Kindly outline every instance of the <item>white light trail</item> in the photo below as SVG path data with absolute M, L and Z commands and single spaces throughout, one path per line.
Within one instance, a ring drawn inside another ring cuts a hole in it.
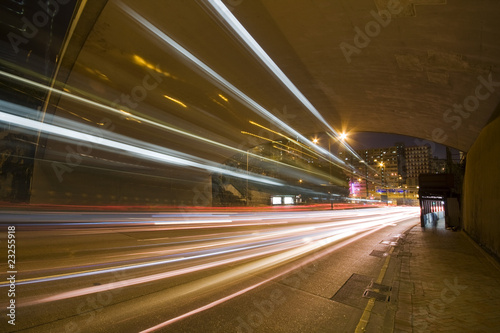
M 314 145 L 311 141 L 290 126 L 274 115 L 233 85 L 219 74 L 195 56 L 150 22 L 122 2 L 118 2 L 118 6 L 128 15 L 134 20 L 166 43 L 185 59 L 194 65 L 225 90 L 243 103 L 247 105 L 258 114 L 276 125 L 286 132 L 308 144 L 311 148 L 331 157 L 341 165 L 345 165 L 345 162 L 318 145 Z
M 65 292 L 32 301 L 23 302 L 22 306 L 26 306 L 45 303 L 60 300 L 102 292 L 125 287 L 137 285 L 150 282 L 182 275 L 230 264 L 240 261 L 271 254 L 285 250 L 288 248 L 295 248 L 297 244 L 291 244 L 284 248 L 275 248 L 264 251 L 259 251 L 255 253 L 222 260 L 212 261 L 208 263 L 198 265 L 194 265 L 189 267 L 141 277 L 118 281 L 100 285 L 78 289 L 73 291 Z M 51 281 L 57 280 L 55 277 Z M 244 249 L 240 249 L 237 251 L 246 250 Z M 190 258 L 181 258 L 185 260 Z M 118 271 L 118 269 L 114 269 L 113 271 Z M 152 263 L 150 266 L 156 263 Z
M 361 161 L 361 158 L 347 143 L 341 140 L 341 136 L 324 118 L 321 114 L 312 104 L 292 82 L 278 66 L 269 56 L 259 44 L 220 0 L 206 0 L 210 5 L 215 13 L 225 24 L 241 42 L 245 46 L 273 73 L 306 108 L 308 110 L 332 133 L 339 142 L 343 145 L 355 156 Z M 323 153 L 339 160 L 338 158 L 325 150 Z
M 127 112 L 127 117 L 141 123 L 183 136 L 202 142 L 242 154 L 247 154 L 252 157 L 272 163 L 280 165 L 281 167 L 293 169 L 308 173 L 322 175 L 318 173 L 278 161 L 237 148 L 182 130 L 166 124 L 133 114 Z M 52 94 L 56 93 L 76 102 L 111 113 L 123 116 L 123 111 L 95 101 L 68 93 L 68 92 L 47 86 L 0 70 L 0 75 L 18 82 Z
M 312 225 L 308 223 L 268 229 L 268 224 L 263 224 L 267 229 L 262 230 L 258 233 L 243 234 L 231 232 L 227 235 L 237 236 L 237 239 L 220 239 L 220 234 L 216 234 L 216 239 L 212 233 L 201 239 L 195 239 L 200 244 L 182 243 L 168 251 L 174 258 L 159 257 L 164 259 L 64 274 L 24 280 L 19 280 L 19 284 L 44 282 L 70 278 L 83 277 L 96 274 L 110 273 L 122 270 L 137 268 L 143 268 L 166 264 L 171 265 L 189 260 L 194 260 L 190 266 L 178 268 L 171 266 L 167 271 L 91 287 L 82 288 L 24 302 L 23 306 L 31 305 L 66 299 L 159 280 L 212 268 L 249 259 L 261 257 L 254 262 L 246 264 L 242 267 L 228 272 L 229 276 L 236 278 L 294 260 L 307 253 L 312 252 L 336 242 L 364 232 L 385 227 L 392 223 L 400 222 L 419 213 L 417 209 L 390 210 L 382 208 L 382 213 L 375 216 L 369 216 L 376 210 L 367 210 L 360 219 L 355 212 L 337 212 L 356 217 L 346 222 L 341 214 L 338 222 L 317 222 Z M 148 254 L 148 255 L 165 252 L 162 248 L 165 244 L 154 244 L 162 250 L 149 252 L 134 252 L 138 255 Z M 318 213 L 308 214 L 301 214 L 305 222 Z M 229 277 L 224 275 L 214 279 L 221 283 Z M 216 219 L 199 221 L 208 225 L 213 224 Z M 209 263 L 195 261 L 213 257 Z M 218 223 L 226 224 L 228 220 L 218 220 Z M 277 221 L 282 214 L 275 214 Z M 232 220 L 238 220 L 237 216 L 233 216 Z M 233 257 L 223 258 L 229 254 Z M 201 288 L 202 283 L 196 288 Z M 0 287 L 6 286 L 2 283 Z
M 323 243 L 323 245 L 328 245 L 338 241 L 344 240 L 344 242 L 328 247 L 320 253 L 311 258 L 305 260 L 300 263 L 258 283 L 257 283 L 232 294 L 228 295 L 208 304 L 171 319 L 158 324 L 145 330 L 141 331 L 141 333 L 148 333 L 156 331 L 162 328 L 193 315 L 214 307 L 234 298 L 242 295 L 256 288 L 264 285 L 297 269 L 317 260 L 346 245 L 355 241 L 380 229 L 383 228 L 382 226 L 376 229 L 369 230 L 356 236 L 354 233 L 330 237 L 327 242 Z M 322 247 L 314 247 L 313 244 L 309 243 L 304 247 L 313 247 L 313 251 Z M 352 237 L 351 240 L 347 238 Z
M 18 116 L 8 113 L 0 112 L 0 121 L 32 130 L 50 134 L 57 136 L 94 144 L 129 153 L 141 158 L 179 166 L 191 167 L 212 172 L 216 172 L 261 183 L 278 186 L 284 186 L 277 181 L 251 175 L 244 172 L 238 172 L 210 165 L 208 161 L 204 163 L 187 160 L 186 158 L 181 158 L 169 155 L 148 149 L 146 149 L 112 140 L 49 124 Z M 15 110 L 18 106 L 4 101 L 0 101 L 0 108 Z

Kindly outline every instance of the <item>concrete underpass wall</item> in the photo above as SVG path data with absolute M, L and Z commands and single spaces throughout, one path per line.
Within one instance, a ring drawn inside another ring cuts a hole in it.
M 479 136 L 467 154 L 466 170 L 464 179 L 463 192 L 463 203 L 462 207 L 463 219 L 463 228 L 473 239 L 485 248 L 490 251 L 498 258 L 500 258 L 500 178 L 499 174 L 500 168 L 500 117 L 496 117 L 496 119 L 489 123 L 481 132 Z

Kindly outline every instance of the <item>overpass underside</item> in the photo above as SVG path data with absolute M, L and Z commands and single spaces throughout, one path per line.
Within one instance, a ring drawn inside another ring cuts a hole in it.
M 134 205 L 212 206 L 214 202 L 213 176 L 237 179 L 241 198 L 254 192 L 255 204 L 265 202 L 265 195 L 306 193 L 310 196 L 340 194 L 346 184 L 341 175 L 350 166 L 334 157 L 329 143 L 313 144 L 310 133 L 329 132 L 332 145 L 347 145 L 338 134 L 345 131 L 383 132 L 413 136 L 422 144 L 435 142 L 467 152 L 467 163 L 460 208 L 463 229 L 495 255 L 500 255 L 499 197 L 500 143 L 499 101 L 500 25 L 498 18 L 500 5 L 485 1 L 354 1 L 206 1 L 71 1 L 55 0 L 28 5 L 8 3 L 2 25 L 1 83 L 2 161 L 1 199 L 6 203 L 113 206 Z M 262 152 L 250 150 L 266 143 L 276 150 L 263 158 Z

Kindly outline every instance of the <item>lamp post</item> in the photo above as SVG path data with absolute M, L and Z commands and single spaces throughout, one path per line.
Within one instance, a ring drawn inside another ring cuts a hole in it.
M 331 157 L 331 148 L 330 141 L 328 138 L 328 147 L 329 157 L 328 155 L 329 161 L 329 178 L 328 183 L 331 184 L 331 180 L 332 174 L 331 166 L 332 162 Z M 328 191 L 329 198 L 331 209 L 332 210 L 333 210 L 332 191 L 332 187 L 330 187 L 330 191 Z M 319 144 L 319 139 L 317 138 L 315 138 L 311 141 L 315 144 Z
M 387 206 L 388 204 L 388 193 L 387 189 L 385 185 L 384 167 L 384 163 L 382 162 L 380 162 L 379 165 L 381 168 L 381 178 L 382 192 L 382 194 L 384 189 L 386 191 L 385 194 Z
M 329 157 L 328 155 L 329 163 L 329 179 L 328 183 L 330 184 L 329 198 L 331 206 L 332 211 L 333 209 L 333 184 L 331 180 L 332 178 L 332 163 L 331 142 L 330 138 L 337 141 L 345 141 L 347 138 L 347 133 L 343 132 L 336 138 L 334 137 L 328 133 L 326 133 L 329 137 L 327 141 L 328 143 L 328 149 Z M 315 144 L 319 144 L 319 139 L 316 137 L 311 140 Z M 353 175 L 352 171 L 351 173 L 351 177 Z

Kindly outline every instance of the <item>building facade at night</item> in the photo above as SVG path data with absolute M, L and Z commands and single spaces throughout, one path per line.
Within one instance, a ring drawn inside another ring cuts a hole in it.
M 404 145 L 399 143 L 393 146 L 384 148 L 374 148 L 359 150 L 356 152 L 362 159 L 362 161 L 354 158 L 349 154 L 344 151 L 339 152 L 339 157 L 353 165 L 353 171 L 347 174 L 351 191 L 351 196 L 354 197 L 376 199 L 383 195 L 390 193 L 396 193 L 403 183 L 405 174 L 403 168 L 405 159 L 404 150 Z
M 406 165 L 407 174 L 406 183 L 409 187 L 416 187 L 418 184 L 418 175 L 425 173 L 431 173 L 431 158 L 430 147 L 424 145 L 422 146 L 417 146 L 405 147 Z
M 345 171 L 347 180 L 349 182 L 350 196 L 354 198 L 379 199 L 384 198 L 409 198 L 416 199 L 418 191 L 418 175 L 425 173 L 441 173 L 445 172 L 445 168 L 444 161 L 431 156 L 430 146 L 411 146 L 407 147 L 402 143 L 395 143 L 395 145 L 390 147 L 365 149 L 356 151 L 362 160 L 357 159 L 351 154 L 345 151 L 339 151 L 339 157 L 346 162 L 352 165 L 352 171 Z

